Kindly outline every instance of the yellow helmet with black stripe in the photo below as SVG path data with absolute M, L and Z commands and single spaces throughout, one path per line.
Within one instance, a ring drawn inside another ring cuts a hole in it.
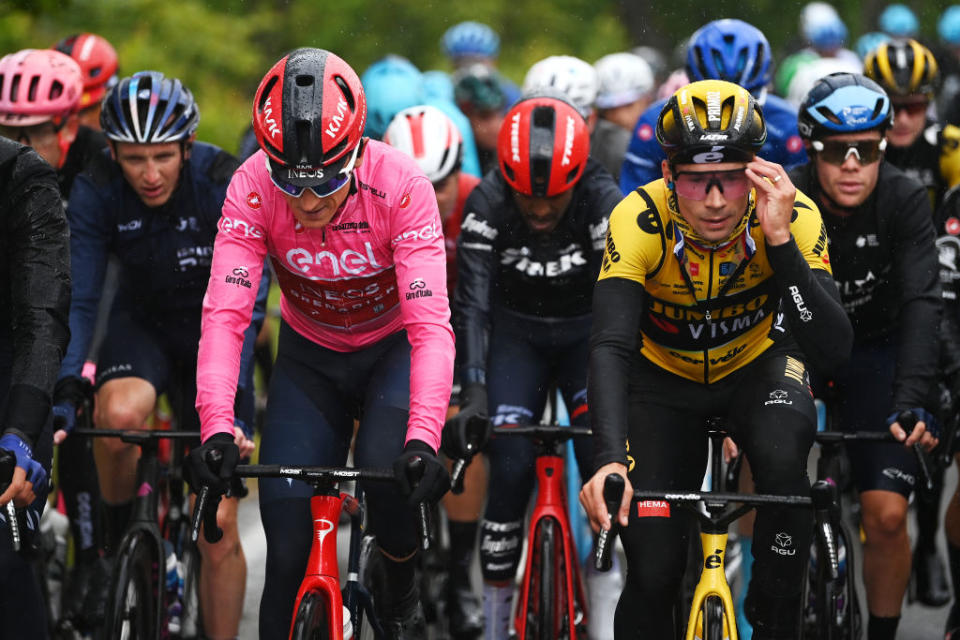
M 664 106 L 658 119 L 656 131 L 657 139 L 672 163 L 712 163 L 751 160 L 765 143 L 767 134 L 762 112 L 751 93 L 737 84 L 719 80 L 703 80 L 686 85 L 673 94 Z
M 932 53 L 927 47 L 912 39 L 904 39 L 883 43 L 869 53 L 864 62 L 866 76 L 872 79 L 882 86 L 892 98 L 921 94 L 929 100 L 933 99 L 939 83 L 939 71 L 937 63 Z

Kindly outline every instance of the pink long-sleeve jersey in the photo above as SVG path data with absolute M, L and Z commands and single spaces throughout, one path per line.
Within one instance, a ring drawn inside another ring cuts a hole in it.
M 197 373 L 197 404 L 204 440 L 217 432 L 233 433 L 233 409 L 244 330 L 249 323 L 265 258 L 268 254 L 282 290 L 281 313 L 284 320 L 301 335 L 326 348 L 346 352 L 363 348 L 405 328 L 411 345 L 410 406 L 407 439 L 420 439 L 437 449 L 451 391 L 454 349 L 446 284 L 446 265 L 441 223 L 433 187 L 410 157 L 384 144 L 369 140 L 355 174 L 355 189 L 328 225 L 308 231 L 299 225 L 278 188 L 269 179 L 262 150 L 254 154 L 237 170 L 229 186 L 216 239 L 209 283 L 204 301 Z

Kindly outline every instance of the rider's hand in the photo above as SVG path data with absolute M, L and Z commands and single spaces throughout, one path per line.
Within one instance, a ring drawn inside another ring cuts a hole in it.
M 198 493 L 203 486 L 209 486 L 215 493 L 225 494 L 229 488 L 234 471 L 240 457 L 240 452 L 233 435 L 224 432 L 220 432 L 213 435 L 198 447 L 191 450 L 186 460 L 186 477 L 193 491 Z M 206 453 L 213 450 L 219 451 L 222 457 L 219 470 L 212 470 L 206 459 Z
M 464 386 L 461 392 L 461 403 L 459 412 L 446 421 L 443 429 L 441 449 L 450 459 L 468 458 L 484 447 L 489 438 L 491 427 L 488 419 L 487 396 L 485 385 L 478 383 L 473 383 Z M 471 450 L 468 446 L 472 434 L 480 435 L 479 441 L 475 443 L 475 448 Z
M 785 244 L 791 239 L 790 225 L 796 194 L 796 189 L 782 166 L 763 159 L 758 156 L 746 165 L 746 173 L 756 189 L 757 198 L 756 211 L 761 229 L 768 244 L 774 246 Z
M 84 400 L 86 395 L 86 383 L 82 378 L 68 377 L 58 381 L 54 391 L 52 412 L 54 417 L 54 444 L 59 446 L 76 426 L 78 408 Z
M 899 412 L 892 414 L 887 420 L 890 431 L 898 441 L 903 442 L 905 446 L 910 447 L 919 442 L 922 448 L 929 452 L 939 444 L 936 419 L 926 409 L 920 408 L 913 408 L 909 410 L 917 417 L 917 422 L 909 436 L 898 421 Z
M 36 496 L 34 488 L 40 491 L 46 491 L 47 474 L 44 468 L 37 462 L 33 460 L 31 447 L 19 435 L 8 433 L 0 437 L 0 449 L 10 450 L 16 458 L 16 466 L 11 483 L 0 497 L 0 506 L 6 505 L 10 500 L 14 500 L 16 506 L 25 506 L 33 502 Z
M 627 526 L 630 506 L 633 496 L 633 488 L 627 476 L 627 469 L 625 465 L 616 462 L 606 464 L 598 469 L 593 476 L 583 487 L 579 496 L 580 501 L 586 512 L 592 529 L 597 533 L 600 529 L 609 530 L 610 526 L 610 515 L 607 510 L 603 495 L 603 489 L 606 476 L 610 474 L 617 474 L 622 476 L 625 482 L 625 488 L 619 511 L 616 515 L 621 526 Z
M 400 486 L 403 495 L 407 496 L 409 503 L 413 505 L 423 502 L 435 503 L 447 492 L 450 486 L 450 477 L 445 465 L 439 459 L 435 451 L 428 445 L 422 441 L 414 439 L 406 443 L 403 453 L 395 459 L 393 464 L 394 474 Z M 423 475 L 414 488 L 407 476 L 407 464 L 414 457 L 422 458 L 424 465 Z
M 252 454 L 255 448 L 255 443 L 252 439 L 247 438 L 242 426 L 238 425 L 234 425 L 234 441 L 239 450 L 239 456 L 241 460 L 248 459 Z

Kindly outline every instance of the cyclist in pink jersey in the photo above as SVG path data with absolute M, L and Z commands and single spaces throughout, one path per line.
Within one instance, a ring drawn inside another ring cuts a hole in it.
M 270 258 L 282 290 L 280 339 L 260 451 L 261 463 L 340 465 L 346 461 L 355 419 L 360 419 L 353 457 L 357 466 L 394 466 L 399 485 L 366 487 L 371 530 L 376 534 L 385 565 L 385 590 L 376 605 L 389 638 L 425 637 L 412 560 L 417 545 L 412 508 L 416 502 L 439 500 L 449 485 L 448 473 L 436 454 L 452 385 L 454 346 L 446 287 L 446 265 L 440 218 L 432 185 L 408 155 L 362 136 L 366 111 L 363 89 L 353 69 L 332 52 L 303 47 L 282 58 L 264 77 L 255 97 L 252 122 L 260 148 L 233 176 L 223 209 L 205 301 L 198 361 L 198 407 L 205 442 L 189 456 L 195 482 L 223 491 L 238 458 L 232 435 L 233 405 L 243 329 L 248 325 L 264 257 Z M 260 508 L 267 539 L 267 567 L 260 617 L 260 638 L 285 638 L 311 543 L 310 487 L 280 480 L 260 482 Z M 420 485 L 411 489 L 402 470 L 413 455 L 427 462 Z M 205 453 L 213 448 L 223 453 L 223 466 L 215 473 L 205 462 Z

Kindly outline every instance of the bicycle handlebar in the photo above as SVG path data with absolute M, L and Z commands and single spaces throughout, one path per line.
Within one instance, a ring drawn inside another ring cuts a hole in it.
M 15 455 L 12 451 L 5 449 L 0 449 L 0 484 L 3 490 L 12 482 L 13 476 L 16 466 L 16 460 Z M 15 501 L 11 500 L 4 506 L 6 518 L 9 524 L 12 547 L 15 552 L 19 552 L 22 547 L 22 540 L 14 502 Z
M 557 442 L 562 442 L 578 436 L 590 436 L 594 434 L 591 429 L 584 427 L 553 425 L 518 425 L 516 426 L 502 426 L 493 428 L 492 433 L 499 436 L 503 435 L 524 436 L 536 439 L 551 440 Z
M 429 506 L 424 501 L 418 504 L 416 523 L 422 551 L 427 551 L 431 548 L 432 542 L 430 537 L 431 527 L 431 522 Z M 413 457 L 407 463 L 405 471 L 406 477 L 412 488 L 415 488 L 422 479 L 425 469 L 425 462 L 419 457 Z
M 221 499 L 221 494 L 213 494 L 209 485 L 203 485 L 198 493 L 191 525 L 191 538 L 194 543 L 198 542 L 200 526 L 202 521 L 205 539 L 208 543 L 215 544 L 223 537 L 223 530 L 217 525 L 216 515 Z M 219 472 L 223 457 L 221 452 L 215 449 L 210 449 L 205 455 L 204 460 L 215 474 Z
M 596 570 L 606 572 L 612 567 L 612 551 L 615 539 L 619 532 L 620 527 L 617 515 L 625 488 L 624 478 L 618 474 L 608 474 L 604 480 L 603 493 L 604 500 L 610 519 L 610 530 L 600 530 L 595 550 L 594 565 Z
M 466 447 L 468 455 L 454 460 L 451 472 L 451 492 L 457 495 L 461 494 L 464 489 L 463 483 L 466 469 L 471 462 L 474 456 L 478 453 L 486 435 L 489 424 L 489 420 L 484 420 L 476 419 L 468 422 L 466 427 L 467 431 L 467 438 Z
M 91 437 L 97 437 L 118 438 L 127 443 L 141 445 L 154 440 L 168 439 L 175 440 L 194 440 L 199 441 L 202 434 L 198 431 L 137 430 L 82 429 L 74 429 L 72 435 Z

